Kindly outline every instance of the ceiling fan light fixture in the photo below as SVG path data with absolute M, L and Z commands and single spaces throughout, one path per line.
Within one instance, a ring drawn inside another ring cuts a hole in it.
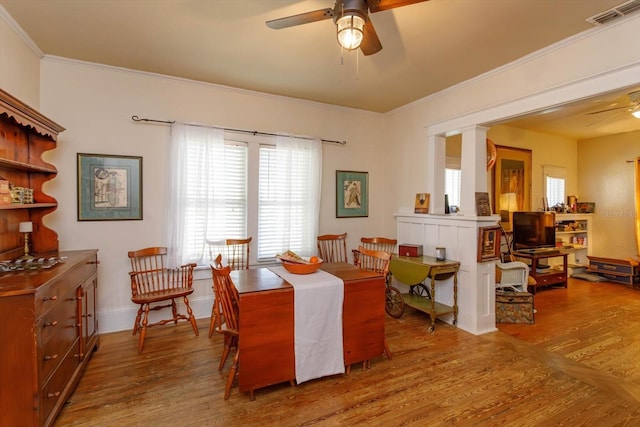
M 640 108 L 636 108 L 636 110 L 631 113 L 634 117 L 640 119 Z
M 356 14 L 346 14 L 336 20 L 338 43 L 345 49 L 350 50 L 357 49 L 363 41 L 365 20 L 360 16 Z

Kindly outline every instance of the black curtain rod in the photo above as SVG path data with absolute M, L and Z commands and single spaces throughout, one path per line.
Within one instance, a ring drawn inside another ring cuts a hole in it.
M 226 131 L 247 134 L 255 135 L 274 136 L 291 136 L 293 135 L 278 134 L 265 132 L 244 130 L 242 129 L 227 128 L 214 126 L 201 125 L 197 124 L 183 123 L 186 125 L 191 126 L 208 127 L 221 129 Z M 136 115 L 132 115 L 131 119 L 136 122 L 150 122 L 168 124 L 174 124 L 177 122 L 175 121 L 160 120 L 144 118 L 140 118 Z M 323 142 L 332 143 L 343 145 L 347 145 L 347 141 L 342 141 L 323 139 L 319 139 Z M 295 137 L 305 139 L 314 139 L 309 137 L 305 137 L 293 136 Z

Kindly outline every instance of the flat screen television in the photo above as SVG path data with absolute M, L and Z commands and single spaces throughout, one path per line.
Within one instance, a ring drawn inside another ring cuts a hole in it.
M 539 211 L 533 212 L 525 212 L 519 211 L 513 213 L 513 250 L 527 250 L 543 248 L 551 248 L 555 247 L 555 214 L 552 212 Z

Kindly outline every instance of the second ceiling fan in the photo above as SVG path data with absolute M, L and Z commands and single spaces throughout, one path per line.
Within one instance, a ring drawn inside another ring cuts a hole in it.
M 372 55 L 382 50 L 382 45 L 368 14 L 422 2 L 428 0 L 336 0 L 334 7 L 322 9 L 304 13 L 267 21 L 266 25 L 274 29 L 281 29 L 328 19 L 332 18 L 337 28 L 338 41 L 343 48 L 350 50 L 360 48 L 364 55 Z
M 629 104 L 628 105 L 614 106 L 596 111 L 585 113 L 588 115 L 594 115 L 611 111 L 623 109 L 627 109 L 635 118 L 640 118 L 640 90 L 636 90 L 628 93 L 627 95 Z

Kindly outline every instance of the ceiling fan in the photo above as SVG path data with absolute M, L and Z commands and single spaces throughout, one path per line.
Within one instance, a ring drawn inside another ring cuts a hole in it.
M 382 45 L 378 37 L 372 22 L 369 18 L 368 12 L 374 13 L 399 7 L 427 1 L 428 0 L 336 0 L 334 8 L 327 8 L 290 16 L 272 20 L 266 22 L 267 26 L 274 29 L 281 29 L 328 19 L 332 18 L 337 28 L 338 41 L 342 47 L 348 50 L 360 48 L 364 55 L 372 55 L 382 50 Z
M 626 105 L 604 109 L 592 112 L 586 113 L 586 115 L 594 115 L 606 112 L 624 109 L 626 109 L 635 117 L 640 119 L 640 90 L 639 90 L 628 93 L 629 103 L 630 104 Z

